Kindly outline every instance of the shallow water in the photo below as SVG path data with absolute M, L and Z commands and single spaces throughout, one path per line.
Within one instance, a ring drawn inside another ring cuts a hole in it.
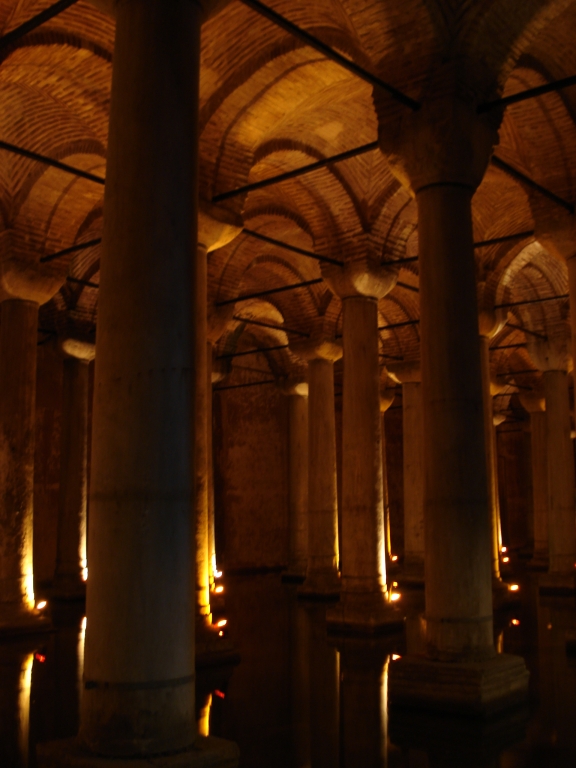
M 242 661 L 230 667 L 199 672 L 197 698 L 201 728 L 239 743 L 242 768 L 422 768 L 439 766 L 501 768 L 574 768 L 576 764 L 576 607 L 575 599 L 539 597 L 534 575 L 522 579 L 518 604 L 496 614 L 495 639 L 499 650 L 522 655 L 531 673 L 530 700 L 526 707 L 487 722 L 387 710 L 387 670 L 394 656 L 420 647 L 422 594 L 404 592 L 401 601 L 409 615 L 405 633 L 379 641 L 327 639 L 323 606 L 299 604 L 294 587 L 282 584 L 278 574 L 228 578 L 225 582 L 227 628 Z M 77 732 L 83 647 L 82 612 L 78 608 L 52 606 L 56 631 L 39 638 L 0 645 L 0 767 L 34 768 L 36 743 L 71 736 Z

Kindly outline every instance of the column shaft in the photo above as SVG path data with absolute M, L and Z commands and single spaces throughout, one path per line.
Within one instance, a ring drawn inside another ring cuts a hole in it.
M 34 606 L 33 561 L 33 495 L 34 473 L 36 374 L 37 351 L 38 303 L 11 298 L 0 305 L 0 628 L 31 616 Z
M 87 478 L 89 362 L 67 357 L 63 364 L 63 403 L 61 457 L 61 469 L 56 568 L 54 586 L 58 595 L 71 597 L 82 595 L 85 589 L 84 570 L 86 566 Z
M 336 458 L 336 440 L 333 363 L 329 360 L 317 358 L 309 361 L 309 396 L 308 400 L 309 438 L 308 459 L 309 463 L 308 488 L 309 515 L 308 520 L 308 567 L 303 592 L 335 593 L 339 591 L 338 562 L 338 520 Z
M 288 396 L 289 420 L 289 527 L 289 570 L 291 574 L 305 576 L 307 564 L 308 534 L 308 398 L 301 395 L 293 394 Z
M 418 192 L 420 259 L 421 350 L 424 415 L 425 511 L 425 556 L 427 639 L 428 654 L 434 658 L 447 659 L 493 653 L 490 554 L 491 548 L 489 527 L 481 371 L 471 213 L 472 188 L 459 185 L 439 184 L 425 187 Z
M 192 407 L 194 348 L 197 192 L 198 93 L 201 14 L 199 6 L 187 0 L 124 0 L 117 8 L 99 303 L 90 506 L 89 554 L 90 576 L 87 587 L 87 629 L 80 737 L 97 754 L 114 757 L 152 755 L 187 748 L 195 738 L 194 712 L 193 537 L 191 522 L 194 411 Z
M 379 371 L 377 301 L 369 298 L 351 297 L 343 300 L 344 375 L 343 412 L 342 493 L 342 589 L 348 595 L 372 596 L 376 604 L 384 605 L 386 584 L 380 401 L 380 375 Z
M 570 434 L 570 417 L 567 372 L 555 370 L 543 372 L 544 387 L 546 402 L 546 441 L 547 453 L 549 506 L 548 511 L 549 533 L 549 573 L 573 573 L 576 560 L 576 520 L 574 491 L 575 485 L 573 449 Z
M 420 382 L 406 382 L 402 384 L 403 405 L 403 450 L 404 472 L 404 576 L 412 574 L 423 577 L 424 561 L 424 486 L 423 459 L 423 421 L 422 390 Z
M 548 471 L 546 433 L 546 413 L 541 411 L 534 411 L 530 414 L 531 428 L 531 455 L 532 477 L 534 550 L 533 560 L 538 561 L 548 560 Z

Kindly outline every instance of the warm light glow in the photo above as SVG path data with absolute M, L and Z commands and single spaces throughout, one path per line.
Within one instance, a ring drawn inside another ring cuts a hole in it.
M 215 690 L 214 691 L 214 695 L 215 695 L 219 698 L 224 699 L 225 697 L 225 693 L 218 689 L 217 689 Z
M 221 629 L 221 631 L 219 631 L 218 635 L 221 637 L 225 636 L 224 635 L 224 633 Z
M 392 657 L 392 661 L 395 661 L 402 658 L 401 655 L 396 654 L 392 654 L 391 659 Z
M 32 670 L 34 658 L 34 654 L 30 653 L 23 660 L 20 672 L 18 703 L 18 732 L 21 757 L 24 765 L 28 765 L 29 743 L 30 715 L 30 699 L 32 675 Z
M 511 559 L 507 556 L 506 556 L 502 558 L 503 563 L 508 563 L 510 560 Z
M 518 584 L 512 584 L 510 585 L 509 586 L 509 590 L 512 591 L 519 591 L 520 588 Z
M 398 560 L 398 556 L 396 555 L 391 555 L 391 561 L 396 562 Z
M 219 620 L 216 624 L 217 627 L 223 627 L 227 625 L 227 620 L 225 619 L 221 619 L 223 620 Z
M 396 592 L 392 592 L 394 593 L 391 593 L 390 598 L 391 601 L 397 601 L 401 598 L 401 594 Z
M 82 570 L 82 580 L 85 582 L 87 582 L 88 578 L 88 568 L 86 567 L 85 566 Z
M 47 607 L 47 601 L 43 600 L 39 602 L 36 605 L 37 610 L 42 610 Z
M 214 593 L 220 594 L 224 592 L 224 587 L 222 586 L 217 586 L 214 591 L 216 592 Z
M 520 620 L 516 619 L 512 619 L 511 622 L 511 624 L 515 626 L 519 626 L 520 624 Z
M 398 587 L 398 582 L 394 581 L 392 584 L 393 587 Z
M 34 655 L 34 659 L 40 663 L 45 663 L 46 661 L 46 656 L 40 653 L 35 653 Z
M 502 553 L 506 553 L 507 552 L 507 548 L 506 546 L 502 546 L 501 551 Z
M 212 696 L 210 693 L 207 698 L 205 706 L 200 710 L 198 721 L 198 734 L 201 736 L 208 737 L 210 729 L 210 714 L 212 702 Z
M 218 570 L 215 570 L 214 572 L 214 576 L 216 579 L 221 578 L 223 574 L 222 571 Z
M 87 622 L 87 618 L 88 617 L 84 616 L 81 623 L 81 630 L 85 631 L 86 630 Z

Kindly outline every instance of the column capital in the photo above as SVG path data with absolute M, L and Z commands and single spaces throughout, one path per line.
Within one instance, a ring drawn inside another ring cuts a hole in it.
M 325 279 L 333 293 L 343 300 L 349 298 L 359 297 L 375 299 L 379 299 L 385 296 L 395 287 L 398 277 L 398 268 L 388 264 L 376 263 L 367 257 L 362 259 L 346 262 L 343 267 L 323 267 L 323 274 Z
M 96 347 L 94 343 L 75 337 L 68 336 L 59 338 L 59 347 L 65 356 L 74 358 L 86 362 L 92 361 L 95 357 L 96 351 Z
M 14 230 L 4 230 L 0 235 L 0 301 L 8 299 L 20 299 L 34 302 L 40 305 L 45 304 L 59 291 L 66 279 L 69 264 L 69 260 L 58 260 L 43 264 L 39 262 L 37 254 L 28 253 L 22 246 L 22 241 Z
M 421 370 L 419 361 L 411 361 L 391 364 L 387 364 L 388 374 L 392 380 L 399 384 L 412 383 L 421 383 Z
M 242 217 L 232 211 L 204 200 L 200 200 L 198 216 L 198 244 L 205 247 L 207 252 L 213 251 L 226 245 L 238 236 L 243 228 Z
M 335 340 L 325 337 L 303 340 L 292 343 L 290 348 L 293 353 L 302 359 L 308 362 L 319 359 L 334 363 L 341 358 L 343 353 L 341 344 Z
M 533 392 L 531 393 L 523 393 L 519 394 L 519 399 L 524 409 L 530 414 L 534 413 L 545 412 L 546 408 L 546 403 L 544 395 L 540 395 Z
M 443 91 L 437 82 L 430 87 L 439 95 L 427 97 L 418 111 L 406 111 L 392 122 L 381 117 L 379 129 L 380 148 L 387 159 L 393 172 L 404 186 L 416 193 L 425 187 L 439 184 L 462 185 L 474 190 L 480 183 L 484 175 L 494 146 L 498 144 L 498 129 L 502 116 L 497 109 L 479 117 L 473 102 Z
M 301 376 L 287 376 L 279 381 L 278 385 L 282 393 L 287 396 L 293 396 L 308 397 L 309 389 L 307 380 Z
M 389 409 L 393 402 L 396 394 L 394 389 L 385 389 L 380 391 L 380 412 L 383 414 Z

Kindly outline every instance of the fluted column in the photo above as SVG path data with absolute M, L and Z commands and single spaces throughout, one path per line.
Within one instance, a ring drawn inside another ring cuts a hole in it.
M 387 124 L 383 116 L 379 138 L 398 176 L 411 185 L 418 203 L 422 394 L 424 407 L 426 658 L 406 656 L 390 666 L 390 689 L 393 699 L 435 708 L 458 706 L 461 711 L 506 707 L 512 699 L 527 695 L 527 674 L 522 659 L 511 656 L 496 656 L 493 639 L 492 610 L 491 545 L 481 364 L 471 206 L 472 197 L 484 174 L 497 133 L 490 119 L 477 117 L 473 106 L 446 92 L 447 81 L 438 81 L 420 110 L 407 115 L 401 124 Z M 458 77 L 454 62 L 446 65 L 446 73 Z
M 533 554 L 531 562 L 532 566 L 539 569 L 548 567 L 548 473 L 547 450 L 546 419 L 545 401 L 544 397 L 528 396 L 523 393 L 520 397 L 523 406 L 530 413 L 530 436 L 532 479 L 533 522 Z
M 296 344 L 293 348 L 296 354 L 308 361 L 308 560 L 306 578 L 300 590 L 301 595 L 331 598 L 338 595 L 340 590 L 338 532 L 338 515 L 336 461 L 336 437 L 334 391 L 334 362 L 341 357 L 342 351 L 339 345 L 327 338 Z
M 284 389 L 288 397 L 288 499 L 289 521 L 289 559 L 288 568 L 282 580 L 303 581 L 306 575 L 308 546 L 308 390 L 307 382 L 288 382 Z
M 86 545 L 87 519 L 88 463 L 89 365 L 95 354 L 95 348 L 93 344 L 68 337 L 61 342 L 62 351 L 66 354 L 63 364 L 63 405 L 61 455 L 61 467 L 56 568 L 52 592 L 54 596 L 64 600 L 85 597 L 85 583 L 88 575 Z
M 328 620 L 332 625 L 345 630 L 372 631 L 394 625 L 399 620 L 390 604 L 386 581 L 384 515 L 383 496 L 378 319 L 378 299 L 392 289 L 397 279 L 397 273 L 377 264 L 356 261 L 348 263 L 338 274 L 329 274 L 328 279 L 333 291 L 342 298 L 343 306 L 343 402 L 342 431 L 342 590 L 340 603 L 328 612 Z

